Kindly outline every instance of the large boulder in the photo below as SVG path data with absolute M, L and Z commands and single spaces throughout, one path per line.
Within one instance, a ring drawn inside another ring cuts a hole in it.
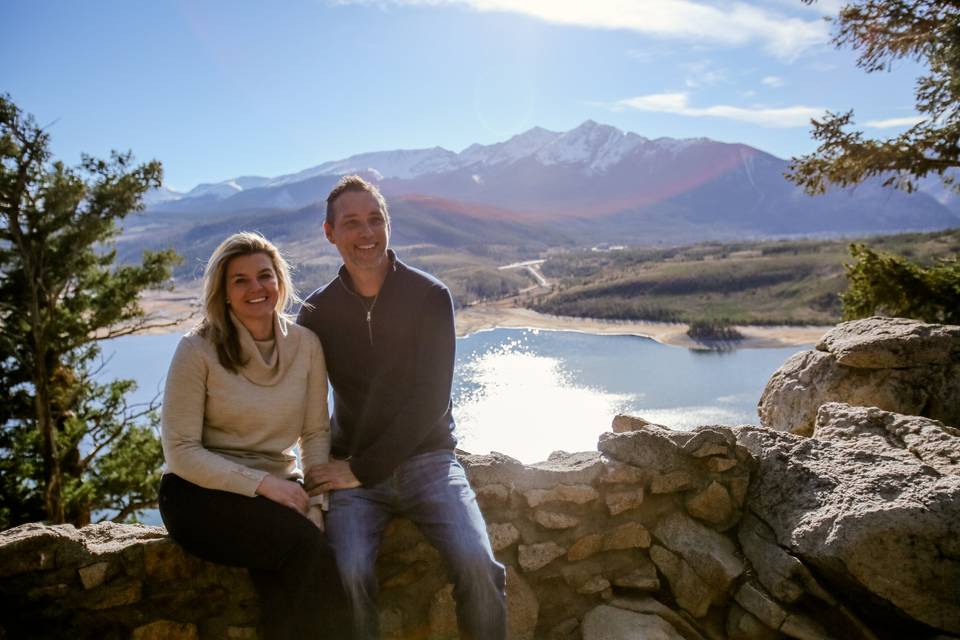
M 859 449 L 868 449 L 878 454 L 900 457 L 905 460 L 930 465 L 943 474 L 960 475 L 960 429 L 948 426 L 938 421 L 919 416 L 905 415 L 882 410 L 875 407 L 861 407 L 840 403 L 828 403 L 821 406 L 818 412 L 813 438 Z
M 758 463 L 747 500 L 747 509 L 766 526 L 753 526 L 755 543 L 745 539 L 744 547 L 751 559 L 770 551 L 761 548 L 768 529 L 775 538 L 774 542 L 789 553 L 776 558 L 777 566 L 759 578 L 774 593 L 789 601 L 800 588 L 816 594 L 815 582 L 790 559 L 794 556 L 810 568 L 831 592 L 842 595 L 873 627 L 897 631 L 892 637 L 925 637 L 935 630 L 960 634 L 960 536 L 960 477 L 943 473 L 918 459 L 867 447 L 861 448 L 851 441 L 842 443 L 806 438 L 759 427 L 736 427 L 737 442 L 749 449 Z
M 844 402 L 852 405 L 869 406 L 904 414 L 924 416 L 960 427 L 960 326 L 933 325 L 901 318 L 872 317 L 865 319 L 842 323 L 827 332 L 813 350 L 801 352 L 790 358 L 770 379 L 759 402 L 758 411 L 762 425 L 775 429 L 808 436 L 812 434 L 818 409 L 827 402 Z

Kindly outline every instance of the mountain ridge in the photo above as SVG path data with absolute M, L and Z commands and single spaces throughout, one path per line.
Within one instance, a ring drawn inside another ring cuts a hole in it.
M 935 181 L 924 181 L 921 191 L 911 194 L 882 187 L 879 178 L 850 189 L 832 189 L 824 196 L 810 197 L 783 177 L 789 162 L 751 146 L 702 138 L 649 138 L 589 120 L 568 131 L 558 132 L 536 127 L 491 145 L 472 144 L 457 153 L 441 147 L 366 152 L 274 178 L 247 176 L 197 186 L 176 200 L 170 192 L 157 194 L 164 200 L 149 205 L 150 211 L 189 212 L 197 216 L 235 214 L 263 209 L 294 211 L 320 203 L 343 174 L 358 173 L 377 184 L 391 202 L 403 198 L 409 211 L 428 204 L 431 214 L 458 220 L 465 216 L 494 220 L 571 226 L 573 237 L 587 236 L 584 241 L 692 241 L 742 235 L 758 237 L 792 234 L 880 233 L 913 230 L 932 230 L 960 226 L 960 201 L 937 189 Z

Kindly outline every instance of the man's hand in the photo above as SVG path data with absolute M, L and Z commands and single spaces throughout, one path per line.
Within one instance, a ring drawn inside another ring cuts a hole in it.
M 281 479 L 271 475 L 266 475 L 256 489 L 256 493 L 277 503 L 306 515 L 309 505 L 309 497 L 299 483 Z
M 354 488 L 360 486 L 361 482 L 354 475 L 347 461 L 341 460 L 333 460 L 329 463 L 312 466 L 306 472 L 304 481 L 310 495 L 317 495 L 324 492 L 333 490 Z

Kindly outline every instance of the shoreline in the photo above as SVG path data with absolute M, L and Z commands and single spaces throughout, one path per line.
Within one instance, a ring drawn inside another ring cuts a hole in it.
M 628 335 L 649 338 L 663 344 L 691 349 L 730 348 L 773 348 L 815 344 L 831 326 L 747 325 L 735 325 L 745 338 L 735 341 L 698 342 L 686 335 L 688 326 L 684 323 L 674 323 L 650 321 L 617 321 L 575 317 L 546 315 L 526 308 L 507 306 L 495 302 L 463 308 L 456 313 L 457 336 L 461 337 L 498 328 L 509 328 L 580 332 L 598 335 Z
M 650 338 L 662 344 L 693 349 L 711 349 L 770 348 L 815 344 L 831 326 L 796 326 L 736 325 L 745 338 L 735 341 L 698 342 L 686 335 L 687 324 L 650 321 L 618 321 L 542 314 L 527 308 L 512 306 L 513 298 L 473 305 L 456 311 L 456 337 L 463 337 L 479 332 L 502 328 L 581 332 L 599 335 L 626 335 Z M 199 315 L 199 287 L 178 288 L 174 291 L 152 292 L 141 300 L 144 310 L 158 321 L 167 322 L 179 319 L 178 323 L 145 331 L 146 335 L 185 332 L 197 322 Z

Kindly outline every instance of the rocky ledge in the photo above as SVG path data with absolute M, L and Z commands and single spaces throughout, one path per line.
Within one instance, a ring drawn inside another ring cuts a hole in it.
M 555 453 L 544 464 L 524 465 L 504 455 L 462 456 L 482 508 L 496 555 L 508 568 L 509 637 L 593 640 L 631 638 L 702 640 L 960 638 L 960 432 L 938 420 L 826 400 L 816 406 L 808 437 L 791 433 L 791 428 L 706 426 L 687 432 L 673 431 L 637 418 L 618 416 L 595 452 Z M 0 638 L 134 638 L 140 640 L 259 637 L 257 603 L 245 571 L 206 563 L 186 554 L 157 527 L 103 524 L 82 528 L 29 524 L 0 533 Z M 438 555 L 407 520 L 391 523 L 378 562 L 383 627 L 387 638 L 456 638 L 453 595 Z M 795 388 L 781 393 L 765 393 L 767 403 L 793 401 Z M 864 348 L 862 339 L 832 353 L 839 359 Z M 937 360 L 939 347 L 929 349 L 932 367 L 955 368 L 956 362 Z M 910 358 L 900 345 L 888 350 Z

